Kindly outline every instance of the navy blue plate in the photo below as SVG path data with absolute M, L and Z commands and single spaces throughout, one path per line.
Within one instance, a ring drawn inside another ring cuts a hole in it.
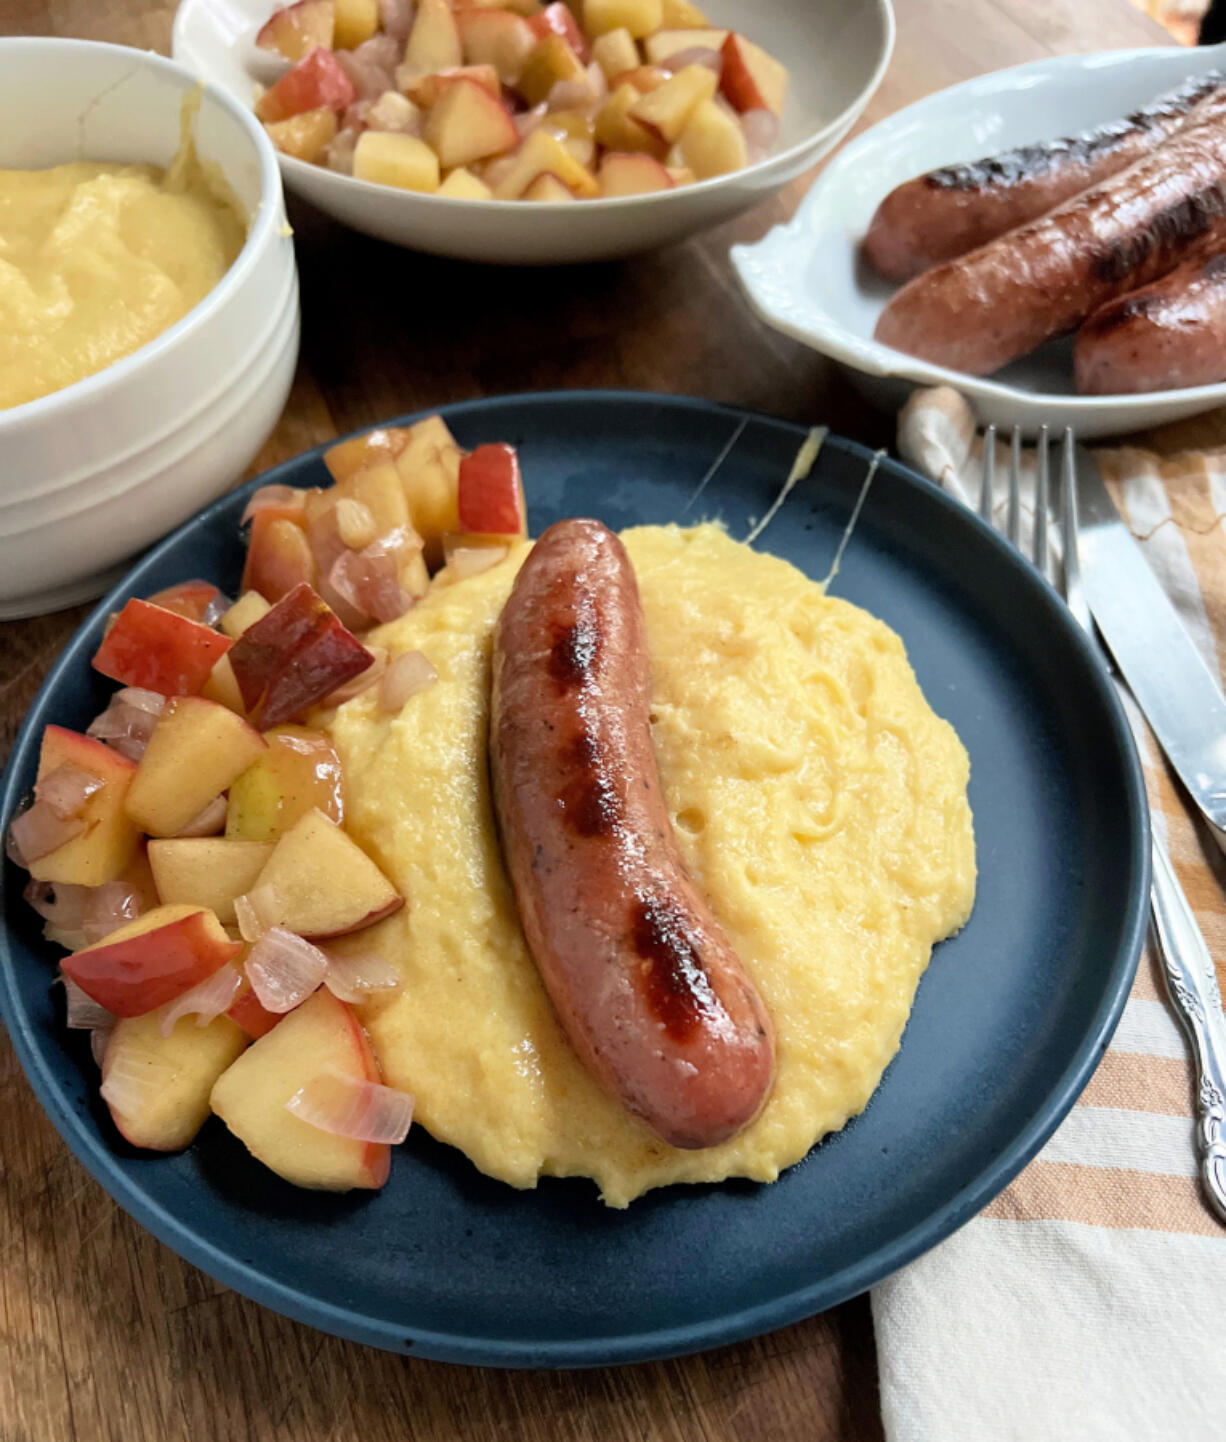
M 740 1182 L 654 1191 L 622 1213 L 603 1208 L 589 1182 L 548 1180 L 522 1193 L 481 1176 L 462 1156 L 418 1131 L 397 1154 L 384 1191 L 339 1197 L 295 1190 L 263 1168 L 213 1119 L 185 1154 L 159 1158 L 127 1148 L 108 1121 L 83 1037 L 68 1035 L 50 982 L 56 959 L 20 897 L 21 875 L 9 865 L 0 958 L 0 1004 L 23 1065 L 41 1102 L 75 1154 L 120 1204 L 167 1245 L 224 1283 L 289 1316 L 378 1347 L 456 1362 L 521 1367 L 624 1363 L 713 1347 L 811 1315 L 865 1289 L 969 1220 L 1013 1177 L 1053 1131 L 1087 1081 L 1122 1011 L 1143 936 L 1147 891 L 1148 829 L 1138 762 L 1118 703 L 1080 633 L 1047 587 L 977 518 L 902 466 L 882 464 L 833 589 L 881 617 L 901 634 L 931 705 L 954 724 L 969 750 L 981 881 L 974 917 L 960 935 L 936 949 L 898 1055 L 865 1113 L 769 1187 Z M 462 445 L 509 439 L 522 455 L 534 534 L 562 515 L 595 515 L 612 526 L 720 516 L 737 537 L 769 507 L 805 433 L 798 426 L 694 400 L 633 394 L 576 393 L 499 398 L 443 410 Z M 244 556 L 237 523 L 249 487 L 217 502 L 147 555 L 82 626 L 36 698 L 9 764 L 0 811 L 6 819 L 34 779 L 39 737 L 48 721 L 83 728 L 113 688 L 88 667 L 109 611 L 177 580 L 200 575 L 235 593 Z M 864 448 L 833 438 L 759 542 L 817 579 L 825 576 L 870 459 Z M 303 486 L 327 480 L 318 451 L 261 478 Z M 716 477 L 686 510 L 697 483 L 739 423 L 746 427 Z

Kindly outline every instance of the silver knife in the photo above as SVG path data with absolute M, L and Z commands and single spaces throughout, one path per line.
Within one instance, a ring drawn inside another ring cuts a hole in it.
M 1119 668 L 1169 760 L 1211 828 L 1219 845 L 1226 851 L 1226 698 L 1191 640 L 1173 604 L 1116 509 L 1093 457 L 1079 446 L 1076 453 L 1080 552 L 1083 581 L 1091 612 Z

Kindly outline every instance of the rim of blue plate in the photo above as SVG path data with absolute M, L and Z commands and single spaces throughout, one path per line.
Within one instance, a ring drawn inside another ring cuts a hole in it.
M 1136 879 L 1109 980 L 1086 1036 L 1029 1125 L 975 1179 L 893 1242 L 817 1281 L 717 1319 L 619 1337 L 543 1344 L 430 1331 L 372 1318 L 286 1286 L 199 1236 L 129 1181 L 91 1120 L 73 1110 L 55 1083 L 15 993 L 15 965 L 7 923 L 0 924 L 0 1011 L 35 1096 L 75 1156 L 123 1209 L 174 1252 L 238 1293 L 287 1317 L 344 1338 L 401 1353 L 436 1361 L 508 1368 L 572 1368 L 629 1364 L 708 1350 L 798 1322 L 860 1294 L 940 1242 L 977 1214 L 1033 1159 L 1071 1109 L 1107 1048 L 1127 1000 L 1147 928 L 1150 876 L 1149 811 L 1140 759 L 1120 699 L 1094 648 L 1053 591 L 1044 589 L 1041 624 L 1062 630 L 1082 655 L 1124 762 L 1124 799 L 1132 828 L 1131 871 Z M 140 584 L 140 578 L 192 528 L 207 529 L 219 515 L 261 485 L 272 484 L 347 436 L 341 436 L 295 456 L 214 501 L 144 554 L 83 621 L 46 677 L 18 733 L 0 786 L 0 831 L 21 799 L 17 788 L 21 762 L 46 723 L 43 711 L 66 671 L 80 663 L 84 639 Z M 579 390 L 506 394 L 431 407 L 359 428 L 352 436 L 383 426 L 405 424 L 436 413 L 449 420 L 511 405 L 551 407 L 602 404 L 690 409 L 776 428 L 803 438 L 807 427 L 793 421 L 694 397 L 632 390 Z M 880 463 L 909 484 L 921 487 L 958 524 L 968 525 L 996 548 L 1004 566 L 1026 566 L 1011 546 L 974 512 L 920 474 L 888 458 Z M 859 443 L 832 434 L 825 442 L 870 462 L 875 453 Z M 0 866 L 0 913 L 5 909 L 4 872 Z

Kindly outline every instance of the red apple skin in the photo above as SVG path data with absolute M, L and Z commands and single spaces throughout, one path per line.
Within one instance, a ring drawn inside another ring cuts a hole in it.
M 463 532 L 509 536 L 526 536 L 526 512 L 518 456 L 513 446 L 502 443 L 481 445 L 461 460 L 458 482 L 458 505 L 460 525 Z
M 244 944 L 218 938 L 206 924 L 211 913 L 197 911 L 185 917 L 118 942 L 102 942 L 64 958 L 60 969 L 94 1000 L 118 1017 L 136 1017 L 174 1000 L 215 973 L 224 962 L 236 960 Z M 213 918 L 217 931 L 222 930 Z
M 257 513 L 253 518 L 241 588 L 242 593 L 253 589 L 273 604 L 302 582 L 315 587 L 317 580 L 316 562 L 302 520 L 303 510 L 296 511 L 296 520 L 273 509 Z
M 253 1039 L 257 1039 L 272 1029 L 282 1018 L 282 1014 L 269 1012 L 263 1007 L 249 981 L 244 976 L 243 985 L 234 1001 L 225 1014 L 240 1027 Z
M 552 3 L 536 14 L 528 18 L 528 24 L 538 39 L 543 39 L 551 32 L 557 34 L 567 42 L 585 66 L 590 60 L 590 47 L 587 39 L 567 3 Z
M 333 18 L 330 5 L 321 5 L 318 0 L 298 0 L 293 4 L 277 10 L 257 33 L 256 43 L 260 48 L 281 54 L 294 61 L 301 59 L 317 46 L 330 46 L 333 34 Z M 288 46 L 277 42 L 282 39 L 290 41 Z
M 260 98 L 255 107 L 257 116 L 264 122 L 277 122 L 307 111 L 327 107 L 341 114 L 356 98 L 356 89 L 331 50 L 319 46 L 283 76 Z
M 771 100 L 761 89 L 743 51 L 744 39 L 735 32 L 729 32 L 721 49 L 723 63 L 721 72 L 720 89 L 730 104 L 740 113 L 761 108 L 778 114 L 778 110 Z
M 261 730 L 291 719 L 370 666 L 374 658 L 309 585 L 302 583 L 284 596 L 266 614 L 245 631 L 230 651 L 230 660 L 249 720 Z
M 218 587 L 204 580 L 188 580 L 165 589 L 148 598 L 149 604 L 155 605 L 202 624 L 210 624 L 203 619 L 210 606 L 224 599 Z
M 155 604 L 135 598 L 126 603 L 92 659 L 93 668 L 124 686 L 151 690 L 166 696 L 198 694 L 216 663 L 232 646 L 231 640 L 214 629 Z

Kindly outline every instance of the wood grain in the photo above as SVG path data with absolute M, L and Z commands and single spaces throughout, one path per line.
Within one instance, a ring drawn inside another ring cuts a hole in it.
M 447 1442 L 459 1436 L 489 1442 L 834 1442 L 872 1442 L 881 1436 L 873 1336 L 866 1297 L 770 1336 L 696 1358 L 631 1368 L 561 1374 L 488 1372 L 398 1358 L 336 1340 L 258 1308 L 183 1262 L 131 1222 L 73 1159 L 36 1103 L 6 1036 L 0 1031 L 0 1442 Z M 409 410 L 498 392 L 573 387 L 636 387 L 698 394 L 808 422 L 825 421 L 875 447 L 892 439 L 889 420 L 871 413 L 828 362 L 757 324 L 740 296 L 725 258 L 730 242 L 755 239 L 793 211 L 811 175 L 750 214 L 683 246 L 622 264 L 508 273 L 415 256 L 351 234 L 298 204 L 289 211 L 297 235 L 304 318 L 302 358 L 290 405 L 252 473 L 339 433 Z M 1165 43 L 1163 32 L 1123 0 L 904 0 L 894 62 L 863 126 L 930 91 L 994 68 L 1062 51 Z M 0 0 L 0 33 L 75 35 L 168 51 L 173 6 L 153 0 Z M 4 758 L 43 676 L 87 608 L 0 626 L 0 759 Z

